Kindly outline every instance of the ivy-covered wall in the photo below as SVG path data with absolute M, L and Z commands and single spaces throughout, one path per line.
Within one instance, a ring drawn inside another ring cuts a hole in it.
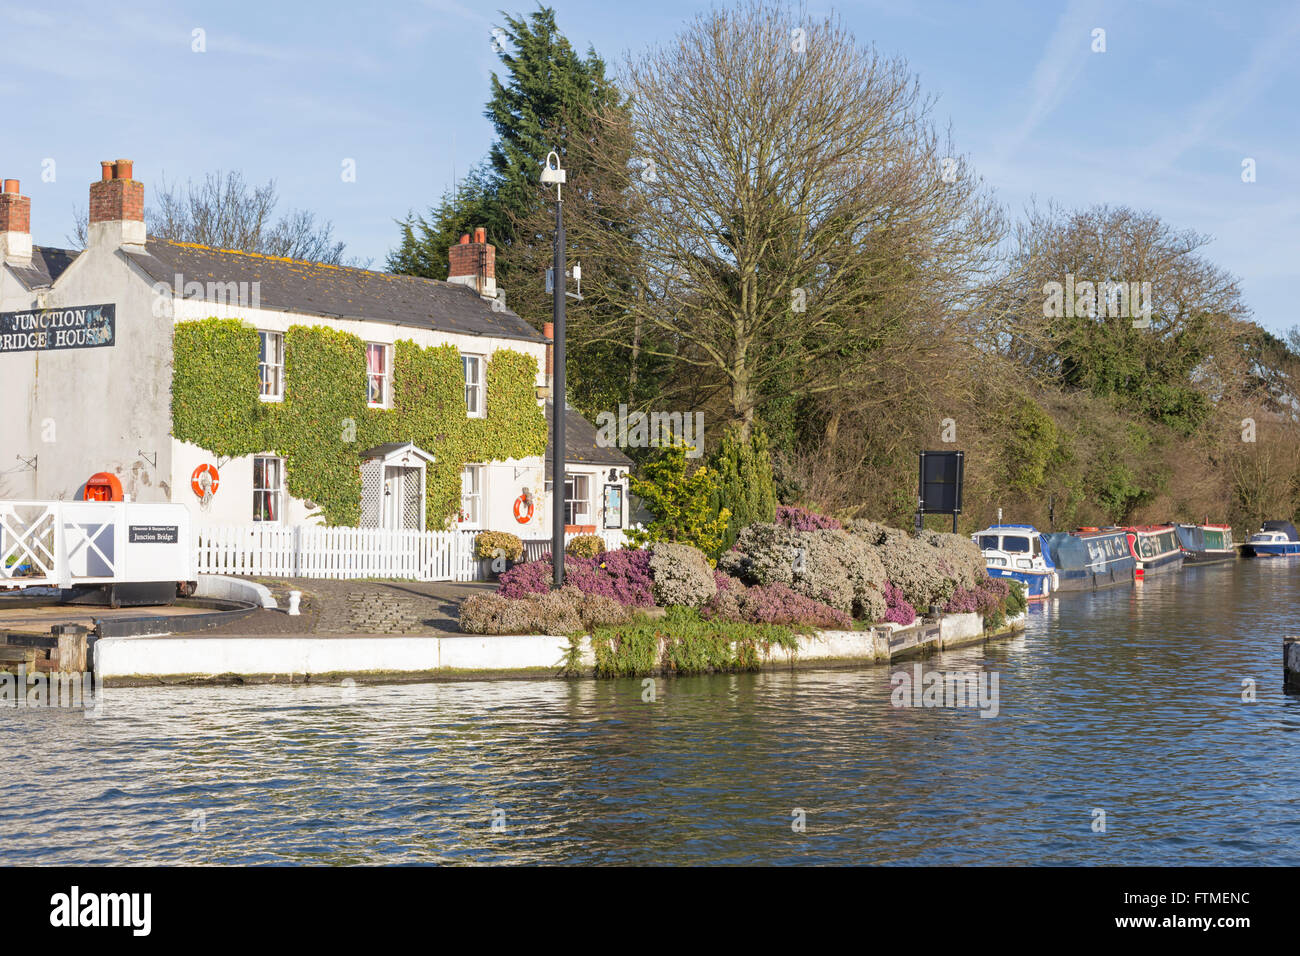
M 177 324 L 174 337 L 173 436 L 220 455 L 234 457 L 270 450 L 285 458 L 287 491 L 295 497 L 316 502 L 327 524 L 353 526 L 360 520 L 360 451 L 382 442 L 410 441 L 434 455 L 435 463 L 426 469 L 427 522 L 430 528 L 446 528 L 460 510 L 460 473 L 466 463 L 543 455 L 547 439 L 545 416 L 535 399 L 536 360 L 530 355 L 503 348 L 489 356 L 486 369 L 486 418 L 468 418 L 460 353 L 454 346 L 421 347 L 409 340 L 398 341 L 393 348 L 393 408 L 375 410 L 367 406 L 365 343 L 354 335 L 318 326 L 291 326 L 285 336 L 285 401 L 270 404 L 260 401 L 258 370 L 259 339 L 256 329 L 238 320 L 212 318 Z

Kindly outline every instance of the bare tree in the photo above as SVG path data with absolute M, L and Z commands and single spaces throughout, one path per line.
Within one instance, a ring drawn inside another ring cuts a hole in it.
M 605 129 L 592 160 L 612 183 L 629 152 L 636 166 L 622 208 L 627 221 L 592 235 L 594 257 L 636 280 L 603 292 L 617 303 L 617 337 L 652 326 L 661 334 L 640 348 L 677 363 L 689 388 L 704 378 L 725 392 L 729 417 L 747 432 L 765 389 L 777 381 L 803 395 L 832 392 L 875 363 L 877 349 L 897 333 L 917 339 L 954 325 L 976 304 L 980 278 L 992 274 L 989 253 L 1002 234 L 1000 211 L 928 122 L 929 105 L 902 60 L 884 59 L 863 46 L 835 19 L 803 21 L 778 4 L 756 0 L 738 8 L 701 14 L 675 41 L 630 63 L 624 79 L 632 110 L 623 135 Z
M 331 221 L 318 222 L 314 213 L 296 208 L 275 220 L 274 214 L 279 198 L 274 179 L 258 187 L 249 186 L 238 171 L 208 173 L 199 184 L 188 180 L 183 188 L 161 176 L 155 189 L 154 202 L 144 210 L 148 235 L 214 247 L 340 265 L 368 266 L 370 262 L 344 258 L 345 243 L 333 239 Z M 74 233 L 68 239 L 84 248 L 87 231 L 87 212 L 82 208 L 75 213 Z

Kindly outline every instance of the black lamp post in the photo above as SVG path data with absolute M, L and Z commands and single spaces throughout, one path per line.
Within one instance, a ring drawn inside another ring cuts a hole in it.
M 553 586 L 558 589 L 564 582 L 565 490 L 565 419 L 566 415 L 565 348 L 565 311 L 566 303 L 565 280 L 565 238 L 562 217 L 562 185 L 566 180 L 566 173 L 559 165 L 558 155 L 553 151 L 548 156 L 541 175 L 541 182 L 554 184 L 556 188 L 556 227 L 553 268 L 553 353 L 554 375 L 552 399 L 553 412 L 551 441 L 552 453 L 552 540 Z

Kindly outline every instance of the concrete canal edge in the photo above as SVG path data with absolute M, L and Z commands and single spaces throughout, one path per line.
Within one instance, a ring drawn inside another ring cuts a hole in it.
M 551 635 L 491 636 L 476 635 L 386 636 L 163 636 L 107 637 L 97 642 L 94 657 L 95 683 L 102 687 L 261 683 L 334 683 L 349 678 L 357 682 L 407 682 L 447 680 L 592 676 L 595 660 L 589 638 L 582 638 L 577 675 L 564 673 L 570 647 L 568 637 Z M 795 650 L 771 646 L 762 665 L 765 670 L 799 667 L 850 667 L 887 663 L 1015 634 L 1024 628 L 1024 613 L 994 633 L 985 631 L 980 614 L 950 614 L 938 621 L 920 622 L 908 628 L 885 626 L 859 631 L 824 631 L 799 636 Z
M 1286 636 L 1283 642 L 1284 689 L 1289 692 L 1300 693 L 1300 636 Z

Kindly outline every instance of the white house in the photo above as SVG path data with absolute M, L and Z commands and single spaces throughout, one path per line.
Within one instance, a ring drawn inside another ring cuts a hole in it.
M 100 180 L 91 185 L 87 247 L 80 251 L 32 245 L 29 202 L 15 180 L 5 180 L 0 209 L 0 498 L 39 499 L 115 498 L 186 503 L 196 528 L 319 523 L 316 503 L 289 495 L 285 473 L 295 465 L 268 448 L 261 453 L 224 457 L 173 435 L 173 331 L 178 324 L 213 318 L 238 319 L 258 332 L 260 402 L 279 403 L 295 386 L 285 369 L 285 336 L 294 326 L 316 326 L 351 334 L 365 342 L 367 405 L 381 410 L 394 400 L 394 345 L 407 340 L 420 347 L 454 346 L 460 354 L 465 417 L 488 416 L 487 364 L 503 348 L 530 356 L 538 363 L 532 400 L 548 412 L 550 340 L 504 306 L 495 284 L 495 250 L 480 228 L 450 249 L 450 278 L 443 282 L 148 238 L 143 217 L 143 184 L 133 179 L 131 161 L 103 162 Z M 516 459 L 469 462 L 462 471 L 459 529 L 509 530 L 527 539 L 550 536 L 546 458 L 540 454 Z M 425 512 L 424 477 L 438 451 L 395 440 L 355 451 L 361 481 L 360 526 L 412 529 L 433 521 Z M 618 449 L 597 447 L 593 426 L 568 409 L 567 520 L 575 530 L 623 528 L 628 523 L 627 476 L 631 463 Z

